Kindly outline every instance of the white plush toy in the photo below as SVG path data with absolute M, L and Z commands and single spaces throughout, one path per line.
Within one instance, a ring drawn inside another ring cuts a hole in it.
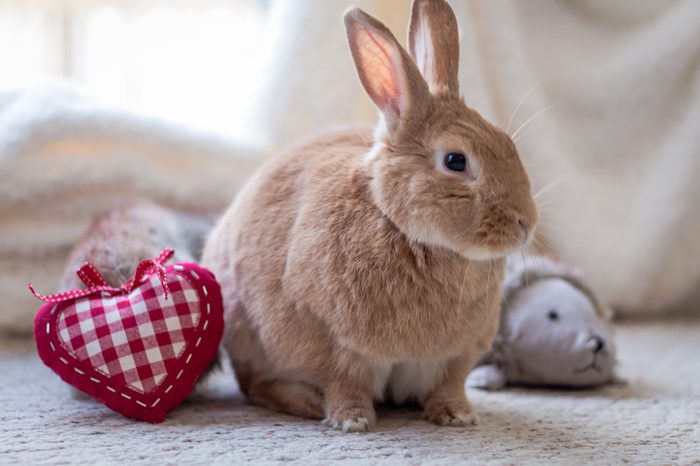
M 550 386 L 557 387 L 592 387 L 612 382 L 614 378 L 615 352 L 610 329 L 607 324 L 608 312 L 603 308 L 589 288 L 583 284 L 578 273 L 562 264 L 541 256 L 531 256 L 523 260 L 509 260 L 504 283 L 500 330 L 491 351 L 484 355 L 470 375 L 468 381 L 469 386 L 494 390 L 510 385 Z

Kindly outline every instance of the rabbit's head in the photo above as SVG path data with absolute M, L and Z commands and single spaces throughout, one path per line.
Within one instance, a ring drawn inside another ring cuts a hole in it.
M 469 259 L 483 260 L 501 257 L 526 244 L 531 239 L 537 220 L 537 211 L 531 193 L 530 183 L 515 146 L 509 136 L 489 123 L 465 104 L 459 92 L 458 75 L 459 41 L 457 23 L 453 11 L 445 0 L 416 0 L 413 5 L 409 33 L 410 56 L 382 23 L 358 9 L 350 9 L 344 16 L 349 44 L 359 77 L 368 95 L 380 111 L 381 117 L 375 133 L 375 144 L 363 160 L 369 173 L 372 196 L 380 210 L 412 241 L 451 249 Z

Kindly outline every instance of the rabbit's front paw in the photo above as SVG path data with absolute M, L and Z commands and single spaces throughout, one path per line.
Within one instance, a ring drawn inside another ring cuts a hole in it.
M 375 423 L 375 414 L 372 409 L 352 408 L 339 408 L 331 411 L 323 421 L 324 425 L 346 432 L 368 432 Z
M 444 404 L 434 404 L 426 408 L 424 413 L 426 418 L 431 422 L 443 426 L 454 426 L 461 427 L 478 425 L 478 417 L 471 409 L 468 404 L 456 403 L 446 403 Z

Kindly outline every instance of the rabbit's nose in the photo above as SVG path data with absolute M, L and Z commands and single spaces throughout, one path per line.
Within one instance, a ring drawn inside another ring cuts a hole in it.
M 595 336 L 590 338 L 587 342 L 587 346 L 592 349 L 594 353 L 597 353 L 604 349 L 605 345 L 605 341 L 601 338 L 597 336 Z

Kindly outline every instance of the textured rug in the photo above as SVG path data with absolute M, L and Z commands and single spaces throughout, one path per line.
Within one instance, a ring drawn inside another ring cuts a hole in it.
M 495 393 L 470 391 L 471 399 L 482 420 L 476 428 L 441 428 L 421 421 L 419 411 L 380 408 L 378 425 L 372 434 L 343 434 L 321 426 L 319 422 L 303 420 L 247 406 L 232 380 L 230 372 L 216 374 L 190 402 L 174 411 L 164 424 L 153 425 L 129 420 L 90 400 L 74 399 L 65 385 L 38 361 L 31 344 L 25 341 L 0 342 L 0 464 L 205 464 L 280 463 L 303 464 L 519 464 L 700 464 L 700 320 L 678 320 L 665 323 L 641 322 L 616 324 L 621 375 L 628 383 L 593 391 L 557 391 L 516 389 Z

